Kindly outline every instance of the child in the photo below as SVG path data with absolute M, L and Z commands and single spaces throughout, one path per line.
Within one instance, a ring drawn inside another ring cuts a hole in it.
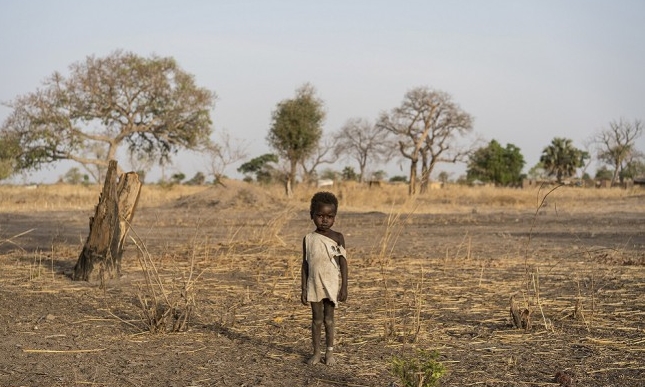
M 321 359 L 320 343 L 321 339 L 321 329 L 324 321 L 326 343 L 325 364 L 331 366 L 336 362 L 333 356 L 334 334 L 334 311 L 338 301 L 347 301 L 347 277 L 348 273 L 344 238 L 342 234 L 331 229 L 334 223 L 339 201 L 331 192 L 318 192 L 311 198 L 310 215 L 317 229 L 306 235 L 303 240 L 303 259 L 301 275 L 301 284 L 302 288 L 301 301 L 304 305 L 311 304 L 312 312 L 312 339 L 314 354 L 307 362 L 311 365 L 319 363 Z

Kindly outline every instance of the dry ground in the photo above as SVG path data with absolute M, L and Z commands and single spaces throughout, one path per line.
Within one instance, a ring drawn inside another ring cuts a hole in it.
M 384 386 L 402 385 L 389 371 L 393 355 L 412 354 L 415 347 L 437 351 L 448 372 L 439 382 L 443 386 L 645 386 L 645 191 L 615 192 L 555 190 L 542 202 L 545 193 L 507 190 L 494 194 L 475 191 L 433 192 L 407 203 L 404 187 L 393 192 L 340 188 L 341 210 L 335 228 L 346 235 L 350 267 L 349 300 L 337 309 L 337 367 L 303 364 L 310 351 L 310 310 L 299 303 L 301 237 L 311 229 L 306 200 L 311 190 L 288 202 L 261 189 L 236 183 L 226 189 L 213 186 L 186 193 L 145 191 L 132 227 L 140 249 L 129 243 L 123 262 L 123 278 L 100 285 L 70 281 L 68 276 L 80 252 L 97 192 L 65 194 L 50 189 L 40 196 L 16 188 L 0 192 L 0 386 Z M 194 312 L 186 332 L 167 334 L 147 333 L 139 297 L 146 294 L 145 273 L 138 259 L 147 251 L 170 298 L 177 296 L 187 281 L 194 296 Z M 531 310 L 531 330 L 515 329 L 509 316 L 509 297 Z M 573 376 L 570 384 L 554 380 L 559 371 Z

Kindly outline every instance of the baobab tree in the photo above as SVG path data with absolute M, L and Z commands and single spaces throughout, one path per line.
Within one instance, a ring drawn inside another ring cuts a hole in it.
M 421 149 L 421 193 L 426 192 L 431 175 L 435 167 L 439 163 L 456 163 L 460 161 L 465 161 L 470 152 L 470 147 L 463 148 L 456 139 L 459 137 L 464 137 L 472 131 L 472 117 L 461 109 L 458 105 L 454 103 L 449 95 L 445 93 L 441 93 L 437 97 L 435 102 L 438 106 L 437 113 L 437 118 L 432 127 L 425 140 L 425 144 Z
M 458 137 L 466 135 L 472 131 L 472 117 L 453 102 L 451 96 L 445 92 L 433 90 L 426 87 L 418 87 L 407 92 L 401 105 L 390 112 L 382 114 L 377 125 L 394 134 L 398 143 L 398 147 L 403 157 L 410 160 L 410 171 L 409 194 L 416 194 L 417 173 L 419 161 L 422 161 L 422 173 L 421 177 L 422 187 L 426 186 L 430 175 L 436 164 L 440 162 L 456 162 L 461 155 L 465 156 L 467 152 L 455 151 Z

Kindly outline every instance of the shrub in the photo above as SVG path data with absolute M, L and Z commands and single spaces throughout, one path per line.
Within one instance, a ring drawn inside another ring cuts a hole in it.
M 395 356 L 392 360 L 392 373 L 400 379 L 403 387 L 431 387 L 436 386 L 438 381 L 445 374 L 445 367 L 437 359 L 439 355 L 436 351 L 430 352 L 423 350 L 417 350 L 415 356 L 407 357 L 401 357 Z

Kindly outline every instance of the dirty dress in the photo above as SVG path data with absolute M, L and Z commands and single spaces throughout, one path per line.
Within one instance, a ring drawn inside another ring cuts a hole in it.
M 346 257 L 346 252 L 343 246 L 338 245 L 335 241 L 314 231 L 305 236 L 305 245 L 306 253 L 305 258 L 308 263 L 307 296 L 307 302 L 319 302 L 326 298 L 333 302 L 336 306 L 340 287 L 340 268 L 334 256 L 342 256 Z

